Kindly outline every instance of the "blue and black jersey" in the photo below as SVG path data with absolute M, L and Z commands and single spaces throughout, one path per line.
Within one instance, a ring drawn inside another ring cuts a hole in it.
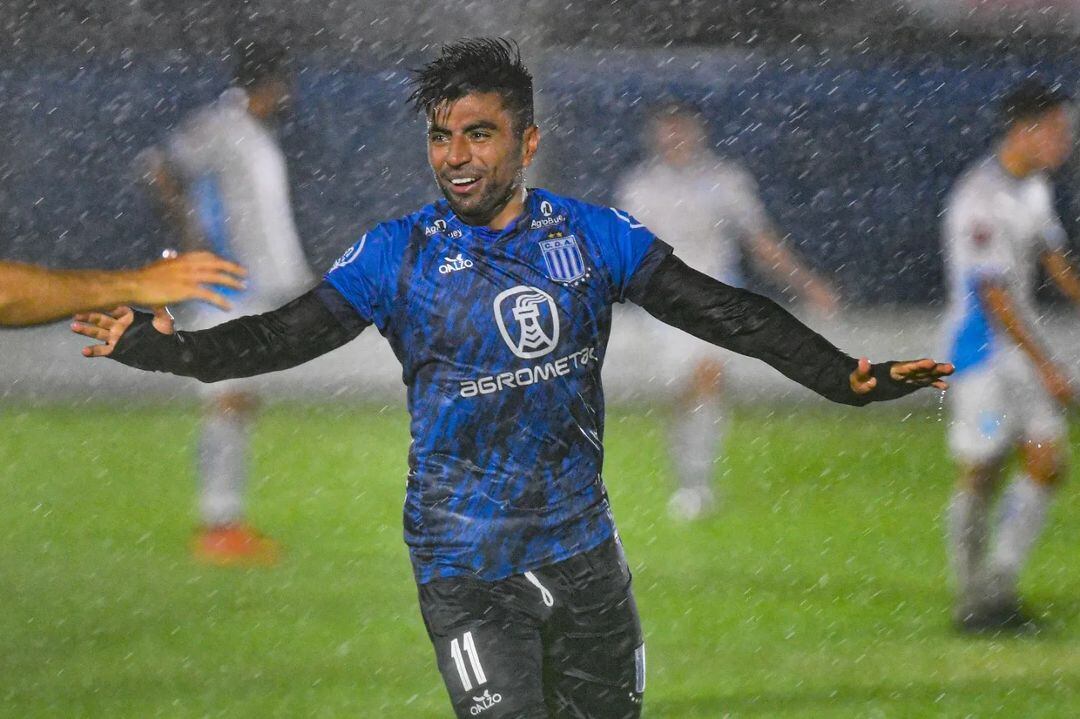
M 604 411 L 601 370 L 611 324 L 611 308 L 648 280 L 649 272 L 671 249 L 627 215 L 535 189 L 529 193 L 525 213 L 502 232 L 469 225 L 456 218 L 445 199 L 367 232 L 328 272 L 325 279 L 346 298 L 362 320 L 375 325 L 389 341 L 402 367 L 412 425 L 408 485 L 404 513 L 405 533 L 419 582 L 464 574 L 493 580 L 528 571 L 593 548 L 613 535 L 613 524 L 602 478 Z
M 872 366 L 877 385 L 870 394 L 855 395 L 849 378 L 858 363 L 767 298 L 724 284 L 683 264 L 665 244 L 627 214 L 533 189 L 521 218 L 500 233 L 462 223 L 443 201 L 368 231 L 332 268 L 321 285 L 275 311 L 236 319 L 208 330 L 161 335 L 152 328 L 152 315 L 139 312 L 109 356 L 137 368 L 196 377 L 206 383 L 293 367 L 348 342 L 371 323 L 387 338 L 401 363 L 408 394 L 412 440 L 403 520 L 418 583 L 463 575 L 490 581 L 523 573 L 593 549 L 613 535 L 614 527 L 602 477 L 604 413 L 601 373 L 614 303 L 630 299 L 659 319 L 714 344 L 760 359 L 832 401 L 854 405 L 895 398 L 919 389 L 919 384 L 893 381 L 890 362 Z

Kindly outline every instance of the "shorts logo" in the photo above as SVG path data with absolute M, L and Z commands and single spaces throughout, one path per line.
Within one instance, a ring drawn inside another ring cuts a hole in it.
M 539 242 L 548 272 L 550 278 L 558 282 L 573 282 L 585 276 L 586 272 L 585 263 L 574 235 L 569 235 L 564 237 L 557 237 Z
M 547 355 L 556 348 L 559 338 L 559 317 L 556 303 L 550 295 L 535 287 L 520 285 L 498 294 L 493 303 L 494 315 L 502 337 L 509 348 L 518 358 L 531 359 Z M 516 320 L 517 324 L 516 336 L 510 330 L 514 325 L 508 323 L 508 319 Z
M 488 690 L 486 690 L 482 696 L 471 697 L 475 703 L 470 709 L 470 715 L 477 716 L 496 705 L 502 701 L 502 696 L 498 693 L 493 694 Z
M 465 269 L 472 268 L 475 264 L 469 259 L 464 257 L 462 252 L 455 257 L 444 257 L 445 264 L 440 265 L 439 270 L 440 274 L 447 274 Z

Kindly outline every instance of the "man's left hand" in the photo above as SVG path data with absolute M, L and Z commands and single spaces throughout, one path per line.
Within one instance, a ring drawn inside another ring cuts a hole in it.
M 948 385 L 942 378 L 952 374 L 954 370 L 953 364 L 939 363 L 932 359 L 925 358 L 917 360 L 894 362 L 890 369 L 890 377 L 895 381 L 918 387 L 932 387 L 942 390 L 947 389 Z M 863 395 L 870 393 L 877 386 L 877 379 L 872 376 L 872 366 L 867 358 L 860 358 L 857 369 L 850 375 L 851 388 L 856 394 Z

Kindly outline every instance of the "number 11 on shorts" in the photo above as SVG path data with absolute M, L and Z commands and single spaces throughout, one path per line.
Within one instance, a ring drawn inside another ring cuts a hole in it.
M 454 638 L 451 643 L 451 656 L 456 666 L 464 691 L 471 691 L 473 687 L 465 661 L 464 654 L 468 656 L 469 662 L 478 687 L 483 685 L 488 681 L 481 665 L 471 631 L 467 631 L 461 638 L 460 645 L 458 638 Z

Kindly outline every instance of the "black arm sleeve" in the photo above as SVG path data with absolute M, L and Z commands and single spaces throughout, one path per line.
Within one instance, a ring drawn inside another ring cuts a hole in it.
M 119 362 L 140 369 L 194 377 L 204 382 L 244 377 L 286 369 L 303 363 L 337 348 L 353 339 L 367 326 L 335 288 L 324 281 L 311 291 L 275 310 L 263 314 L 242 317 L 203 331 L 161 334 L 152 327 L 152 315 L 136 311 L 135 319 L 109 356 Z
M 875 389 L 865 395 L 858 395 L 850 387 L 850 375 L 857 367 L 858 361 L 844 353 L 771 300 L 751 292 L 726 285 L 689 267 L 675 256 L 668 253 L 658 264 L 645 285 L 632 299 L 656 318 L 711 343 L 764 361 L 789 378 L 835 402 L 857 406 L 871 402 L 898 398 L 916 390 L 917 386 L 894 381 L 889 372 L 891 363 L 874 365 L 872 372 L 878 381 Z

